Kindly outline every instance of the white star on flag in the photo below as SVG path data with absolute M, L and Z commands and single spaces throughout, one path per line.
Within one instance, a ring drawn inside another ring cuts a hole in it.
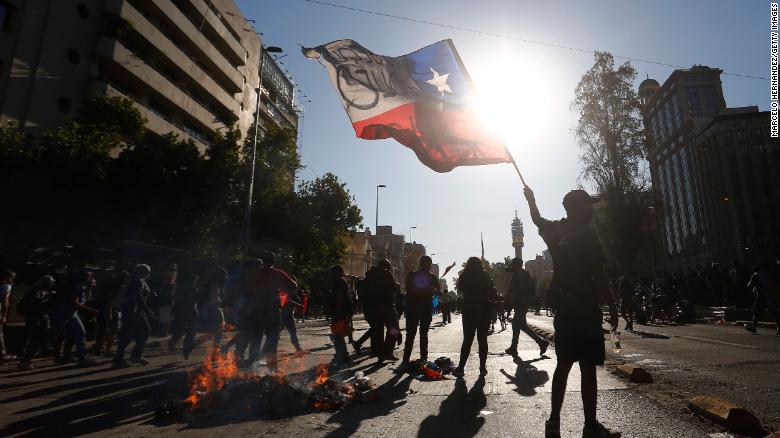
M 441 75 L 437 72 L 431 67 L 430 69 L 433 74 L 433 78 L 426 81 L 428 83 L 436 87 L 438 92 L 444 94 L 445 91 L 451 93 L 452 91 L 447 83 L 447 80 L 449 73 Z

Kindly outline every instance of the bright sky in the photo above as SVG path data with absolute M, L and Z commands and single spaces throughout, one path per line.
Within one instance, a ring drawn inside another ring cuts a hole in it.
M 297 44 L 309 47 L 350 37 L 375 53 L 392 56 L 405 54 L 442 39 L 452 38 L 479 91 L 500 110 L 496 120 L 529 185 L 534 189 L 543 217 L 563 217 L 562 196 L 577 185 L 580 168 L 578 161 L 579 149 L 571 133 L 577 117 L 569 108 L 580 76 L 593 64 L 592 55 L 318 5 L 299 0 L 235 0 L 246 16 L 254 20 L 266 46 L 280 46 L 288 55 L 280 59 L 312 102 L 305 104 L 301 148 L 305 168 L 299 178 L 310 179 L 330 171 L 346 182 L 362 211 L 364 225 L 374 229 L 376 185 L 381 184 L 379 223 L 393 225 L 394 232 L 407 235 L 412 225 L 414 240 L 425 245 L 437 264 L 460 263 L 480 252 L 480 232 L 484 233 L 486 259 L 496 261 L 512 254 L 510 223 L 517 209 L 526 229 L 525 259 L 531 259 L 546 248 L 529 216 L 519 180 L 511 165 L 460 167 L 447 174 L 436 173 L 419 162 L 412 151 L 392 140 L 358 140 L 324 69 L 316 61 L 303 58 Z M 433 0 L 427 1 L 327 0 L 342 5 L 579 48 L 607 50 L 614 54 L 686 66 L 700 63 L 735 73 L 769 77 L 769 1 L 683 1 L 627 2 L 620 0 L 592 2 Z M 769 105 L 769 81 L 721 76 L 728 107 L 755 105 L 766 111 Z M 673 68 L 634 62 L 639 74 L 637 86 L 646 73 L 663 84 Z

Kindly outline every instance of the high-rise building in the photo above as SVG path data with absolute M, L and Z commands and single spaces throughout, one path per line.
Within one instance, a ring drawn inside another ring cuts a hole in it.
M 201 149 L 208 146 L 208 135 L 234 122 L 244 136 L 254 122 L 258 87 L 262 70 L 260 113 L 261 127 L 273 124 L 295 129 L 297 122 L 293 85 L 273 58 L 262 47 L 260 37 L 232 0 L 178 0 L 166 1 L 130 0 L 2 0 L 0 5 L 0 122 L 4 126 L 11 123 L 34 135 L 56 128 L 72 117 L 90 97 L 103 94 L 130 98 L 148 121 L 147 130 L 157 134 L 172 132 L 185 139 L 192 139 Z
M 653 187 L 662 208 L 659 217 L 665 267 L 672 269 L 691 268 L 708 264 L 714 259 L 729 260 L 751 263 L 778 253 L 778 227 L 771 228 L 772 220 L 777 223 L 778 186 L 778 143 L 769 138 L 769 112 L 759 112 L 757 107 L 727 108 L 720 80 L 721 70 L 704 66 L 694 66 L 686 70 L 675 70 L 663 84 L 648 78 L 639 87 L 645 129 L 650 143 L 648 157 Z
M 515 258 L 522 259 L 522 249 L 524 245 L 524 236 L 523 225 L 517 214 L 517 211 L 515 211 L 515 216 L 511 224 L 512 244 L 515 250 Z

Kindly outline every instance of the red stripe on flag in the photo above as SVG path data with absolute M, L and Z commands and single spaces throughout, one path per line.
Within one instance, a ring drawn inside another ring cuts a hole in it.
M 353 124 L 357 137 L 367 139 L 376 139 L 393 138 L 413 150 L 423 163 L 437 172 L 447 172 L 458 166 L 465 165 L 479 165 L 511 162 L 511 158 L 502 140 L 487 130 L 474 113 L 463 111 L 444 111 L 417 103 L 409 103 L 397 107 L 379 115 Z

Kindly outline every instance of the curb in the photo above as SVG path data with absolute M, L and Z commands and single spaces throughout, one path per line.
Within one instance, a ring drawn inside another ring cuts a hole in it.
M 761 423 L 754 415 L 745 409 L 735 404 L 715 397 L 705 396 L 699 396 L 689 401 L 688 405 L 691 410 L 725 427 L 731 431 L 738 433 L 752 434 L 761 431 Z
M 613 372 L 618 375 L 628 378 L 629 382 L 636 383 L 653 383 L 653 379 L 651 375 L 645 370 L 641 367 L 635 364 L 625 363 L 617 366 Z

